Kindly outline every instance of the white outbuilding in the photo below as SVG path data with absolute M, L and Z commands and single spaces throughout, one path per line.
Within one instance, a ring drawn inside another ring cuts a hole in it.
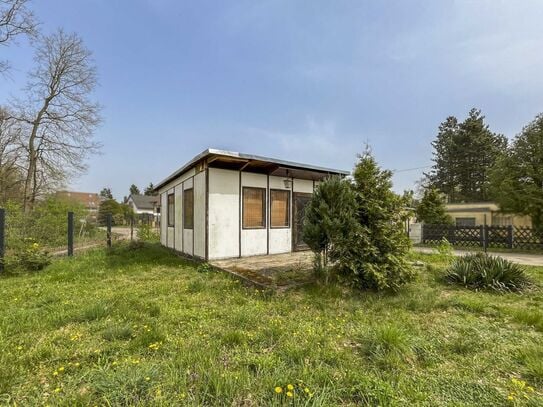
M 161 214 L 160 237 L 163 245 L 185 254 L 207 260 L 291 252 L 307 248 L 301 237 L 301 231 L 304 209 L 319 181 L 331 175 L 347 176 L 349 172 L 258 156 L 208 148 L 155 186 L 160 198 Z

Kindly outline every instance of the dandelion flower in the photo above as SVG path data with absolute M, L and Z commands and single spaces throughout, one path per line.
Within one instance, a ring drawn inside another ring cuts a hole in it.
M 293 397 L 293 393 L 290 391 L 289 391 L 285 394 L 289 397 Z
M 283 392 L 283 391 L 282 387 L 278 386 L 276 387 L 275 388 L 275 392 L 278 394 Z
M 291 384 L 288 384 L 287 387 L 288 390 L 293 390 L 294 388 L 295 387 Z
M 304 392 L 307 393 L 311 392 L 310 391 L 307 387 L 305 389 L 304 387 Z
M 58 388 L 55 388 L 54 392 L 57 393 L 61 392 L 62 389 L 60 387 L 56 387 Z

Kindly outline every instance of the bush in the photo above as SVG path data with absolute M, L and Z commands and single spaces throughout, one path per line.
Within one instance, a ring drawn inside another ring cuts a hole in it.
M 74 212 L 74 217 L 77 229 L 80 220 L 87 217 L 88 211 L 79 203 L 66 199 L 58 198 L 51 196 L 36 204 L 32 212 L 25 214 L 20 204 L 13 202 L 7 202 L 5 206 L 6 212 L 6 243 L 8 251 L 11 249 L 19 250 L 28 246 L 28 240 L 32 243 L 38 243 L 41 247 L 56 248 L 66 246 L 68 225 L 67 220 L 67 215 L 69 211 Z M 93 228 L 89 223 L 88 228 Z
M 454 258 L 454 249 L 451 243 L 445 238 L 443 238 L 440 242 L 434 249 L 439 258 L 440 262 L 450 263 Z
M 481 253 L 476 253 L 457 258 L 449 268 L 445 277 L 448 282 L 476 290 L 490 290 L 502 292 L 516 291 L 520 291 L 527 287 L 530 283 L 523 268 L 517 264 L 511 262 L 500 257 L 491 256 Z
M 332 269 L 329 265 L 329 259 L 333 262 L 339 260 L 338 253 L 335 248 L 339 246 L 339 242 L 352 236 L 357 227 L 356 216 L 356 204 L 355 197 L 349 182 L 336 177 L 330 177 L 319 184 L 305 210 L 303 234 L 303 240 L 315 254 L 314 263 L 314 269 L 316 276 L 328 282 Z
M 146 242 L 155 243 L 159 242 L 160 238 L 159 234 L 149 225 L 147 224 L 143 224 L 138 228 L 137 232 L 137 236 L 139 240 Z
M 38 243 L 30 239 L 27 239 L 24 244 L 19 245 L 14 249 L 10 260 L 9 269 L 22 269 L 28 271 L 39 271 L 43 269 L 51 263 L 51 257 Z
M 342 278 L 351 285 L 364 289 L 385 290 L 397 290 L 402 286 L 413 279 L 415 273 L 406 260 L 410 246 L 410 242 L 405 230 L 404 222 L 407 214 L 404 208 L 403 199 L 392 191 L 392 172 L 380 168 L 370 152 L 366 151 L 363 155 L 359 156 L 359 160 L 354 169 L 352 187 L 356 200 L 356 228 L 351 235 L 344 239 L 339 239 L 335 248 Z
M 214 271 L 214 269 L 212 265 L 206 262 L 202 263 L 200 263 L 197 268 L 197 272 L 202 273 L 209 273 Z
M 366 151 L 360 158 L 353 172 L 353 180 L 342 180 L 338 178 L 331 178 L 319 184 L 305 210 L 304 229 L 303 234 L 304 240 L 316 255 L 315 271 L 324 275 L 326 282 L 331 273 L 327 263 L 328 258 L 343 282 L 361 289 L 388 290 L 396 290 L 414 277 L 414 273 L 406 259 L 410 244 L 404 225 L 406 213 L 403 199 L 392 191 L 391 171 L 381 170 L 370 152 Z

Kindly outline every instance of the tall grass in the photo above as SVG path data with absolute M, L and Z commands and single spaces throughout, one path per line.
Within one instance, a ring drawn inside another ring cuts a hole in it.
M 41 273 L 0 278 L 0 405 L 226 405 L 230 406 L 433 405 L 506 405 L 512 376 L 524 380 L 536 389 L 528 403 L 541 404 L 541 345 L 543 334 L 537 327 L 537 313 L 541 306 L 541 291 L 534 290 L 522 295 L 496 295 L 452 289 L 436 280 L 433 273 L 424 269 L 418 281 L 393 295 L 317 285 L 275 294 L 248 288 L 223 273 L 196 271 L 197 265 L 171 254 L 168 250 L 152 245 L 120 246 L 108 251 L 97 250 L 68 259 L 57 260 Z M 542 280 L 542 269 L 529 269 L 533 280 Z M 515 310 L 526 310 L 526 315 L 514 317 Z M 292 397 L 287 395 L 289 383 L 293 388 Z

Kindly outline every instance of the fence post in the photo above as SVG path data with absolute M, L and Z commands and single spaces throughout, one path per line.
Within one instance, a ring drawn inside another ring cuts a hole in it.
M 484 227 L 483 225 L 479 225 L 479 236 L 480 244 L 483 249 L 485 248 L 485 242 Z
M 508 227 L 508 248 L 512 249 L 513 247 L 513 227 L 514 226 L 510 225 Z
M 130 218 L 130 240 L 133 241 L 134 222 L 134 216 L 133 214 Z
M 4 208 L 0 208 L 0 272 L 1 274 L 4 270 L 4 265 L 5 245 L 5 210 Z
M 74 213 L 70 211 L 69 213 L 68 211 L 68 226 L 67 247 L 67 255 L 69 256 L 73 256 L 74 234 Z
M 488 244 L 489 246 L 488 237 L 488 226 L 486 223 L 483 227 L 484 233 L 483 232 L 484 237 L 484 241 L 483 239 L 484 246 L 483 246 L 485 254 L 487 252 Z
M 112 235 L 111 231 L 112 223 L 112 214 L 107 214 L 106 218 L 107 238 L 107 247 L 110 248 L 111 248 L 112 244 Z
M 455 245 L 456 243 L 456 234 L 457 226 L 455 225 L 449 225 L 448 228 L 448 237 L 447 239 L 451 245 Z

